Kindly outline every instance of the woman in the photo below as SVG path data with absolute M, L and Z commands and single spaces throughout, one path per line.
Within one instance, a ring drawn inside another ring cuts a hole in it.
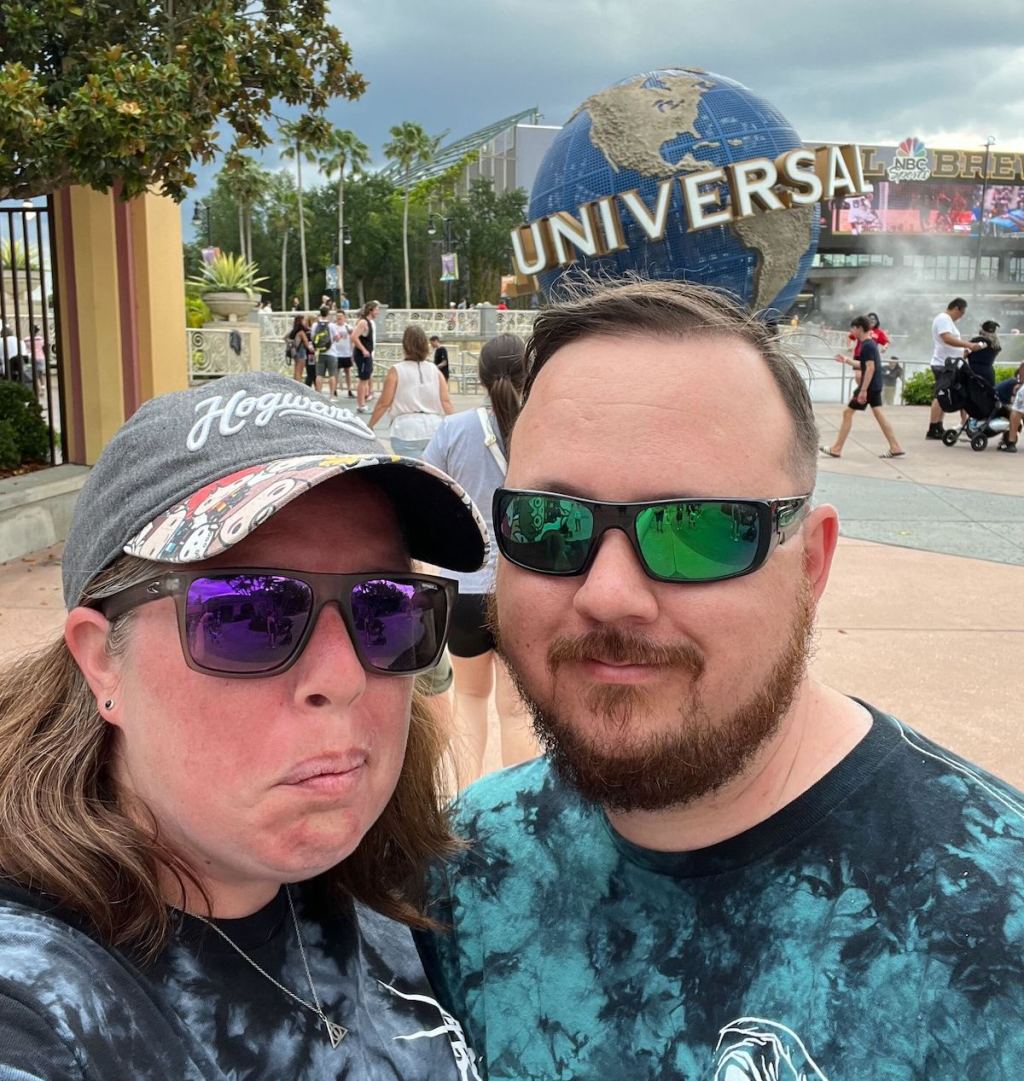
M 967 358 L 970 369 L 994 388 L 996 383 L 995 372 L 995 359 L 1002 348 L 997 332 L 1000 324 L 991 320 L 987 320 L 981 323 L 978 334 L 969 340 L 980 344 L 981 348 L 968 354 Z
M 538 753 L 524 709 L 502 665 L 497 663 L 493 637 L 486 620 L 486 595 L 492 588 L 496 554 L 494 550 L 486 567 L 469 574 L 459 574 L 460 592 L 455 604 L 449 645 L 455 676 L 455 712 L 463 780 L 468 783 L 480 775 L 486 747 L 488 700 L 497 682 L 496 704 L 500 724 L 502 765 L 508 766 L 535 757 Z M 456 477 L 485 515 L 489 528 L 493 491 L 503 483 L 506 466 L 504 453 L 521 404 L 521 392 L 525 377 L 524 342 L 516 335 L 503 333 L 485 344 L 479 357 L 479 378 L 489 397 L 486 408 L 459 413 L 445 419 L 424 453 L 422 460 Z
M 372 396 L 373 354 L 375 343 L 375 319 L 381 307 L 378 301 L 369 301 L 361 310 L 352 333 L 353 351 L 357 372 L 357 412 L 369 412 L 366 403 Z
M 404 359 L 393 365 L 386 375 L 380 398 L 373 411 L 369 424 L 372 429 L 388 411 L 391 420 L 390 439 L 392 450 L 397 454 L 413 458 L 421 457 L 444 415 L 454 413 L 446 382 L 437 367 L 428 360 L 430 351 L 427 337 L 421 327 L 411 323 L 404 331 L 402 345 Z
M 455 482 L 389 456 L 364 427 L 280 375 L 248 373 L 149 401 L 114 435 L 79 496 L 62 563 L 67 614 L 64 637 L 0 677 L 0 1076 L 51 1081 L 225 1080 L 465 1078 L 472 1058 L 454 1021 L 447 1024 L 427 990 L 407 927 L 428 925 L 421 908 L 423 867 L 453 847 L 436 788 L 441 736 L 413 692 L 413 682 L 441 653 L 453 584 L 411 571 L 411 558 L 478 566 L 485 549 L 479 517 Z M 422 524 L 431 513 L 445 515 L 446 539 Z
M 315 356 L 309 334 L 309 325 L 305 315 L 301 313 L 294 316 L 292 327 L 286 336 L 287 348 L 290 352 L 294 367 L 293 376 L 296 381 L 305 382 L 307 386 L 311 385 L 309 378 L 309 361 L 313 359 L 313 375 L 315 379 Z

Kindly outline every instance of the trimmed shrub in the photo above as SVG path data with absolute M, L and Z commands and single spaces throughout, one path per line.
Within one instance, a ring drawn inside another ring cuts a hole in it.
M 995 378 L 997 383 L 1009 378 L 1015 377 L 1018 369 L 1018 365 L 995 365 Z
M 5 455 L 9 458 L 16 458 L 15 461 L 4 460 L 3 468 L 16 468 L 26 462 L 43 462 L 49 458 L 49 433 L 41 408 L 31 388 L 6 380 L 0 380 L 0 425 L 5 428 L 3 439 Z M 14 450 L 9 447 L 8 437 L 13 440 Z
M 911 405 L 929 405 L 933 398 L 935 385 L 934 376 L 930 369 L 925 369 L 917 372 L 905 381 L 903 392 L 904 402 Z
M 21 465 L 21 459 L 17 440 L 13 426 L 9 421 L 0 420 L 0 469 L 14 469 Z

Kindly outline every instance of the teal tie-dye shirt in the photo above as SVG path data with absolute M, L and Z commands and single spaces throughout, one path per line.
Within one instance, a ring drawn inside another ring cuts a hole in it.
M 440 997 L 462 1021 L 491 1081 L 874 1081 L 1020 1081 L 1024 1069 L 1024 797 L 883 714 L 875 713 L 870 733 L 831 773 L 769 820 L 721 844 L 684 854 L 642 851 L 615 834 L 602 813 L 567 790 L 543 759 L 487 778 L 467 791 L 458 806 L 458 827 L 473 844 L 437 876 L 438 914 L 453 930 L 420 939 L 428 973 Z

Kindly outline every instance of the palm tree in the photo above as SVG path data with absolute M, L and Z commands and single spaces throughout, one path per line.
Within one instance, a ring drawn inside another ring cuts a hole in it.
M 408 221 L 411 174 L 415 165 L 430 163 L 437 149 L 439 139 L 429 136 L 420 125 L 410 122 L 404 122 L 390 128 L 391 139 L 383 148 L 385 155 L 400 166 L 403 177 L 404 200 L 403 217 L 403 248 L 406 309 L 411 308 L 411 298 L 408 243 Z
M 296 186 L 291 174 L 284 170 L 269 176 L 268 207 L 268 227 L 272 233 L 279 232 L 282 240 L 281 255 L 281 311 L 287 311 L 287 264 L 289 237 L 299 212 Z
M 336 172 L 338 176 L 338 215 L 337 236 L 339 276 L 338 285 L 340 293 L 344 293 L 344 186 L 346 169 L 350 169 L 353 174 L 361 172 L 370 162 L 369 148 L 352 132 L 344 129 L 334 129 L 325 146 L 319 162 L 320 167 L 328 178 Z
M 232 154 L 226 159 L 225 168 L 230 178 L 230 189 L 236 200 L 239 218 L 240 249 L 244 258 L 252 262 L 252 208 L 261 202 L 267 194 L 269 183 L 269 176 L 255 159 L 239 154 Z
M 302 180 L 302 161 L 315 161 L 316 155 L 315 147 L 306 139 L 299 123 L 293 122 L 282 122 L 279 126 L 279 131 L 286 144 L 281 153 L 282 159 L 295 160 L 297 168 L 297 198 L 301 263 L 302 267 L 303 302 L 304 310 L 309 310 L 308 270 L 305 235 L 305 221 Z

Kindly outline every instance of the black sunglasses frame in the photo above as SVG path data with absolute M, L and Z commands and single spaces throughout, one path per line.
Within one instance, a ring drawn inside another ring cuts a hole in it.
M 577 577 L 587 572 L 606 531 L 617 529 L 625 534 L 645 574 L 653 580 L 678 585 L 697 585 L 715 583 L 751 574 L 762 567 L 776 547 L 782 544 L 798 531 L 807 512 L 811 494 L 773 499 L 759 499 L 724 497 L 655 500 L 640 502 L 616 502 L 596 501 L 562 493 L 522 489 L 498 488 L 494 494 L 492 506 L 493 537 L 502 556 L 512 564 L 539 574 L 561 577 Z M 751 564 L 744 569 L 714 578 L 684 579 L 662 576 L 652 572 L 643 555 L 636 526 L 640 512 L 654 508 L 669 508 L 723 503 L 753 508 L 758 518 L 758 543 Z M 507 551 L 501 525 L 508 499 L 542 497 L 574 502 L 591 512 L 594 524 L 594 531 L 581 567 L 567 570 L 544 570 L 519 561 Z
M 412 572 L 377 571 L 342 574 L 319 573 L 269 567 L 219 567 L 214 569 L 169 571 L 98 600 L 90 604 L 110 621 L 141 605 L 167 597 L 173 598 L 176 606 L 180 642 L 184 659 L 189 668 L 201 674 L 233 679 L 263 678 L 282 674 L 294 665 L 302 655 L 325 606 L 332 603 L 336 604 L 354 650 L 364 670 L 374 675 L 389 676 L 415 676 L 436 666 L 447 642 L 452 612 L 458 591 L 458 582 L 447 578 Z M 255 671 L 235 671 L 212 668 L 202 665 L 193 658 L 189 642 L 186 611 L 188 590 L 195 581 L 205 578 L 226 578 L 242 576 L 268 576 L 293 579 L 306 585 L 312 593 L 313 605 L 305 627 L 286 658 L 272 667 Z M 405 671 L 391 671 L 373 666 L 359 644 L 352 607 L 352 592 L 357 585 L 382 579 L 408 585 L 428 582 L 441 587 L 446 597 L 445 621 L 435 654 L 429 664 Z

